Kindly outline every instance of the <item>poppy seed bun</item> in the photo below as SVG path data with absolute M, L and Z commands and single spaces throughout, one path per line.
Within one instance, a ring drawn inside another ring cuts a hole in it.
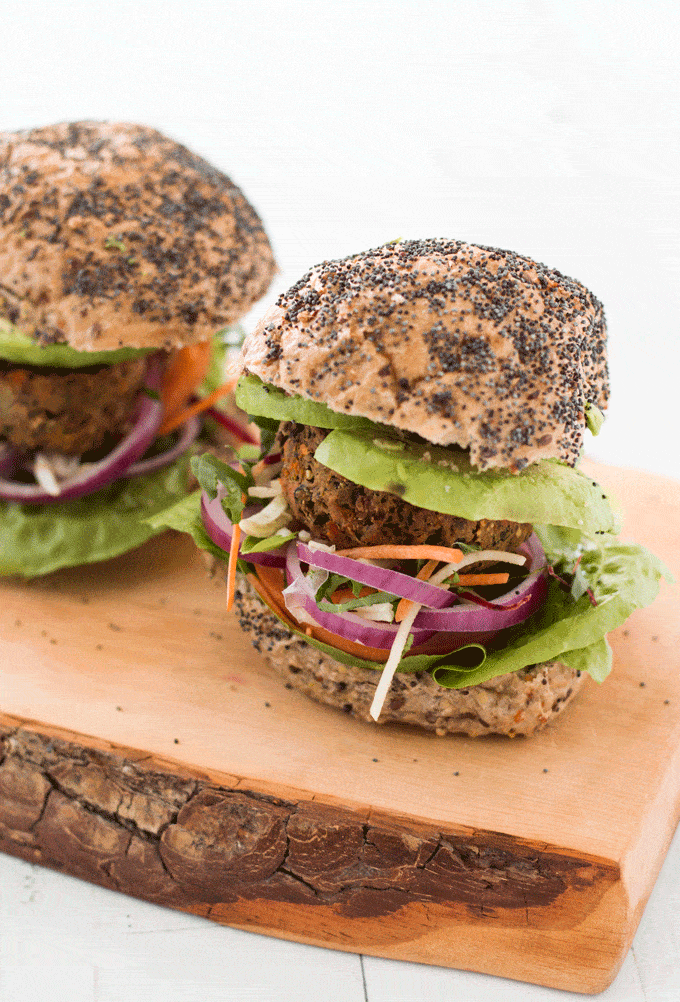
M 530 736 L 543 728 L 571 702 L 584 682 L 584 674 L 557 661 L 531 666 L 464 689 L 444 689 L 427 673 L 396 673 L 380 715 L 380 723 L 400 722 L 419 726 L 442 736 L 455 733 L 473 737 L 490 734 Z M 339 708 L 359 719 L 370 720 L 369 710 L 380 676 L 380 671 L 348 666 L 336 661 L 290 632 L 271 612 L 245 579 L 239 575 L 235 601 L 241 627 L 271 667 L 285 679 L 287 685 L 320 702 Z
M 586 402 L 605 409 L 608 398 L 605 321 L 601 304 L 584 286 L 554 270 L 509 251 L 471 245 L 459 241 L 430 239 L 389 244 L 354 256 L 317 265 L 277 301 L 244 345 L 244 369 L 287 392 L 327 404 L 332 410 L 358 415 L 416 433 L 435 444 L 467 447 L 477 468 L 502 467 L 518 470 L 542 458 L 556 458 L 574 466 L 582 450 Z
M 65 343 L 78 350 L 110 350 L 122 347 L 175 347 L 208 339 L 218 329 L 240 318 L 267 289 L 275 269 L 272 251 L 257 213 L 229 178 L 198 156 L 155 130 L 128 123 L 77 122 L 59 124 L 27 131 L 0 134 L 0 315 L 42 344 Z

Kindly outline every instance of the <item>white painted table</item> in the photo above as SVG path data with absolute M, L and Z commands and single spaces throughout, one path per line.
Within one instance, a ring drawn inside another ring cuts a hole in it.
M 658 0 L 498 2 L 368 2 L 232 2 L 7 0 L 2 15 L 1 127 L 14 128 L 82 118 L 126 119 L 155 125 L 208 157 L 238 181 L 264 218 L 282 269 L 275 288 L 247 320 L 248 325 L 311 264 L 400 237 L 443 235 L 516 249 L 581 279 L 604 301 L 610 323 L 613 394 L 607 425 L 590 450 L 598 459 L 680 477 L 680 448 L 677 441 L 680 356 L 678 320 L 680 125 L 677 46 L 680 30 L 677 4 Z M 0 1002 L 111 1002 L 136 997 L 148 1002 L 224 1002 L 231 999 L 367 1002 L 501 1002 L 552 1002 L 570 995 L 473 974 L 331 952 L 231 930 L 124 897 L 0 856 Z M 680 996 L 680 837 L 676 837 L 621 973 L 602 998 L 615 1002 L 675 1002 Z

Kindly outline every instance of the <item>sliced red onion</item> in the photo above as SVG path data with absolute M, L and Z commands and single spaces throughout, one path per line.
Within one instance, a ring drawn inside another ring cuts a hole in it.
M 202 423 L 200 417 L 194 416 L 189 418 L 183 426 L 181 434 L 176 443 L 164 452 L 146 459 L 141 459 L 126 469 L 123 476 L 128 477 L 134 477 L 150 473 L 169 465 L 187 450 L 199 434 Z
M 227 552 L 230 551 L 233 532 L 233 524 L 223 509 L 219 491 L 215 499 L 210 500 L 206 492 L 202 490 L 201 499 L 201 512 L 204 526 L 212 541 L 219 547 Z M 283 549 L 244 554 L 242 558 L 251 563 L 282 568 L 285 567 L 285 554 Z M 244 509 L 245 518 L 259 510 L 258 505 Z
M 17 467 L 20 456 L 19 450 L 5 442 L 0 442 L 0 477 L 9 476 L 13 474 Z
M 529 618 L 542 604 L 547 593 L 547 582 L 545 576 L 545 555 L 538 539 L 534 533 L 523 548 L 528 558 L 529 577 L 514 589 L 495 601 L 492 608 L 464 605 L 457 605 L 449 608 L 421 609 L 415 618 L 412 631 L 415 646 L 433 642 L 444 653 L 472 643 L 486 643 L 503 630 L 519 624 Z M 312 589 L 306 583 L 299 564 L 300 544 L 289 546 L 287 552 L 287 578 L 292 584 L 284 593 L 287 606 L 293 615 L 300 608 L 321 626 L 343 637 L 356 640 L 359 633 L 358 617 L 348 613 L 340 614 L 326 613 L 318 608 Z M 365 629 L 361 634 L 365 638 L 356 642 L 379 648 L 392 647 L 397 627 L 382 630 L 388 635 L 384 639 L 391 639 L 389 644 L 367 639 Z M 335 556 L 319 549 L 314 553 L 326 556 Z M 365 565 L 370 570 L 383 570 Z M 286 593 L 290 593 L 290 605 Z
M 75 499 L 94 492 L 120 478 L 130 466 L 143 455 L 155 438 L 162 419 L 162 402 L 140 392 L 138 408 L 133 428 L 105 458 L 95 463 L 82 464 L 74 475 L 60 482 L 60 493 L 56 496 L 49 493 L 39 484 L 24 484 L 0 479 L 0 495 L 3 499 L 32 504 L 52 504 Z M 153 390 L 157 387 L 160 376 L 160 362 L 156 358 L 149 363 L 145 385 Z
M 289 612 L 297 618 L 301 609 L 321 627 L 346 639 L 367 646 L 385 650 L 389 650 L 393 645 L 399 624 L 386 624 L 367 620 L 350 612 L 340 613 L 332 613 L 321 610 L 316 603 L 314 590 L 304 576 L 296 550 L 296 546 L 293 541 L 286 549 L 286 575 L 289 585 L 283 592 L 284 601 Z M 423 643 L 432 635 L 432 630 L 416 629 L 412 630 L 414 638 L 414 644 Z
M 520 624 L 530 617 L 544 602 L 548 588 L 545 573 L 545 554 L 537 536 L 532 534 L 525 547 L 528 558 L 528 568 L 532 573 L 517 586 L 499 598 L 495 599 L 491 608 L 487 602 L 484 606 L 459 604 L 450 608 L 437 610 L 421 609 L 415 621 L 416 625 L 446 632 L 458 632 L 499 631 Z
M 536 571 L 505 597 L 496 601 L 496 607 L 491 609 L 475 605 L 458 604 L 450 608 L 437 610 L 421 609 L 415 621 L 415 625 L 443 632 L 474 632 L 499 631 L 520 624 L 531 616 L 544 602 L 547 592 L 547 581 L 543 572 Z M 512 608 L 504 609 L 503 604 L 505 599 Z M 528 601 L 520 603 L 516 600 L 524 596 Z
M 421 581 L 404 573 L 364 563 L 350 557 L 343 557 L 323 549 L 313 549 L 301 542 L 297 542 L 297 552 L 299 559 L 313 567 L 318 567 L 343 576 L 378 590 L 434 608 L 442 608 L 452 604 L 457 597 L 447 589 Z
M 254 435 L 248 429 L 232 418 L 225 414 L 215 408 L 212 407 L 205 410 L 205 415 L 221 426 L 236 438 L 245 443 L 257 445 L 257 441 Z

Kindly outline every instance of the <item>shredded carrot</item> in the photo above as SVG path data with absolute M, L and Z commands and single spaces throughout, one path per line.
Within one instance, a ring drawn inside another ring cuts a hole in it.
M 227 611 L 231 610 L 234 602 L 236 568 L 239 551 L 241 532 L 240 524 L 234 524 L 233 529 L 229 557 L 227 577 L 227 600 L 226 605 Z
M 285 585 L 282 572 L 278 569 L 257 565 L 256 576 L 249 574 L 248 579 L 255 588 L 262 600 L 291 628 L 303 632 L 307 632 L 307 624 L 302 624 L 296 621 L 287 610 L 281 596 L 281 590 Z M 310 634 L 314 639 L 360 658 L 378 662 L 386 662 L 389 651 L 362 645 L 345 639 L 319 626 L 309 626 Z
M 402 597 L 397 606 L 395 614 L 395 622 L 401 622 L 413 605 L 413 601 Z M 429 579 L 434 571 L 439 561 L 434 560 L 430 560 L 422 567 L 416 576 L 417 580 L 425 581 Z
M 166 421 L 182 409 L 203 379 L 209 367 L 212 353 L 212 341 L 208 340 L 197 344 L 184 346 L 172 357 L 163 375 L 160 390 L 160 394 L 164 407 L 164 416 Z
M 338 550 L 336 555 L 351 557 L 355 559 L 361 558 L 378 559 L 421 559 L 441 561 L 446 563 L 459 562 L 463 557 L 463 553 L 458 549 L 426 544 L 418 545 L 400 545 L 385 544 L 381 545 L 369 546 Z
M 459 575 L 458 583 L 461 585 L 471 586 L 484 585 L 499 585 L 506 584 L 509 577 L 509 573 L 501 573 L 487 574 L 481 573 L 479 574 Z
M 12 386 L 15 390 L 19 390 L 23 385 L 29 375 L 28 371 L 24 369 L 11 369 L 7 372 L 6 372 L 4 377 Z
M 330 597 L 330 601 L 334 604 L 341 604 L 344 602 L 349 601 L 355 597 L 353 590 L 349 587 L 345 586 L 337 589 Z M 362 587 L 357 597 L 362 598 L 376 593 L 376 589 L 368 587 Z
M 285 577 L 283 571 L 279 568 L 262 565 L 257 565 L 256 571 L 259 578 L 265 586 L 273 595 L 279 603 L 283 602 L 281 594 L 282 590 L 286 587 Z
M 214 391 L 190 406 L 164 420 L 158 432 L 159 435 L 167 434 L 186 422 L 191 417 L 211 407 L 217 400 L 233 391 L 237 382 L 237 378 L 233 378 L 219 387 Z
M 267 462 L 268 457 L 264 457 L 254 465 L 252 469 L 252 475 L 255 479 L 269 467 L 270 468 L 277 465 L 271 461 Z M 255 427 L 259 435 L 259 430 L 254 426 L 250 427 Z M 279 454 L 282 458 L 280 452 Z

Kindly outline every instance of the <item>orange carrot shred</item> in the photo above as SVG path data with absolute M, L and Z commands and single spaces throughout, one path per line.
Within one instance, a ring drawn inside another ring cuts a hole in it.
M 209 367 L 213 349 L 212 341 L 209 339 L 199 343 L 185 346 L 177 351 L 170 359 L 161 381 L 160 394 L 164 409 L 164 417 L 166 421 L 185 407 L 187 402 L 203 379 Z
M 404 618 L 412 606 L 413 601 L 402 597 L 397 606 L 395 614 L 395 622 L 401 622 Z M 425 581 L 429 579 L 433 573 L 439 561 L 434 560 L 430 560 L 419 571 L 416 576 L 417 580 Z
M 363 558 L 376 559 L 420 559 L 441 561 L 446 563 L 453 562 L 458 563 L 463 557 L 463 553 L 458 549 L 426 544 L 416 545 L 402 545 L 384 544 L 382 545 L 368 546 L 339 550 L 336 555 L 351 557 L 355 559 Z
M 219 399 L 232 392 L 235 387 L 237 382 L 237 377 L 223 384 L 211 393 L 190 406 L 164 420 L 158 432 L 159 435 L 167 434 L 186 422 L 191 417 L 202 412 L 210 407 Z
M 235 582 L 236 570 L 240 541 L 242 532 L 240 524 L 234 524 L 233 529 L 229 557 L 227 576 L 227 600 L 226 605 L 227 611 L 231 610 L 234 602 L 235 592 Z
M 355 597 L 353 591 L 350 587 L 345 586 L 337 589 L 330 595 L 330 601 L 334 604 L 341 604 L 354 598 Z M 376 589 L 368 587 L 362 587 L 357 597 L 362 598 L 376 593 Z
M 499 585 L 506 584 L 509 578 L 509 573 L 478 573 L 480 574 L 459 575 L 458 584 L 467 586 L 486 585 Z

